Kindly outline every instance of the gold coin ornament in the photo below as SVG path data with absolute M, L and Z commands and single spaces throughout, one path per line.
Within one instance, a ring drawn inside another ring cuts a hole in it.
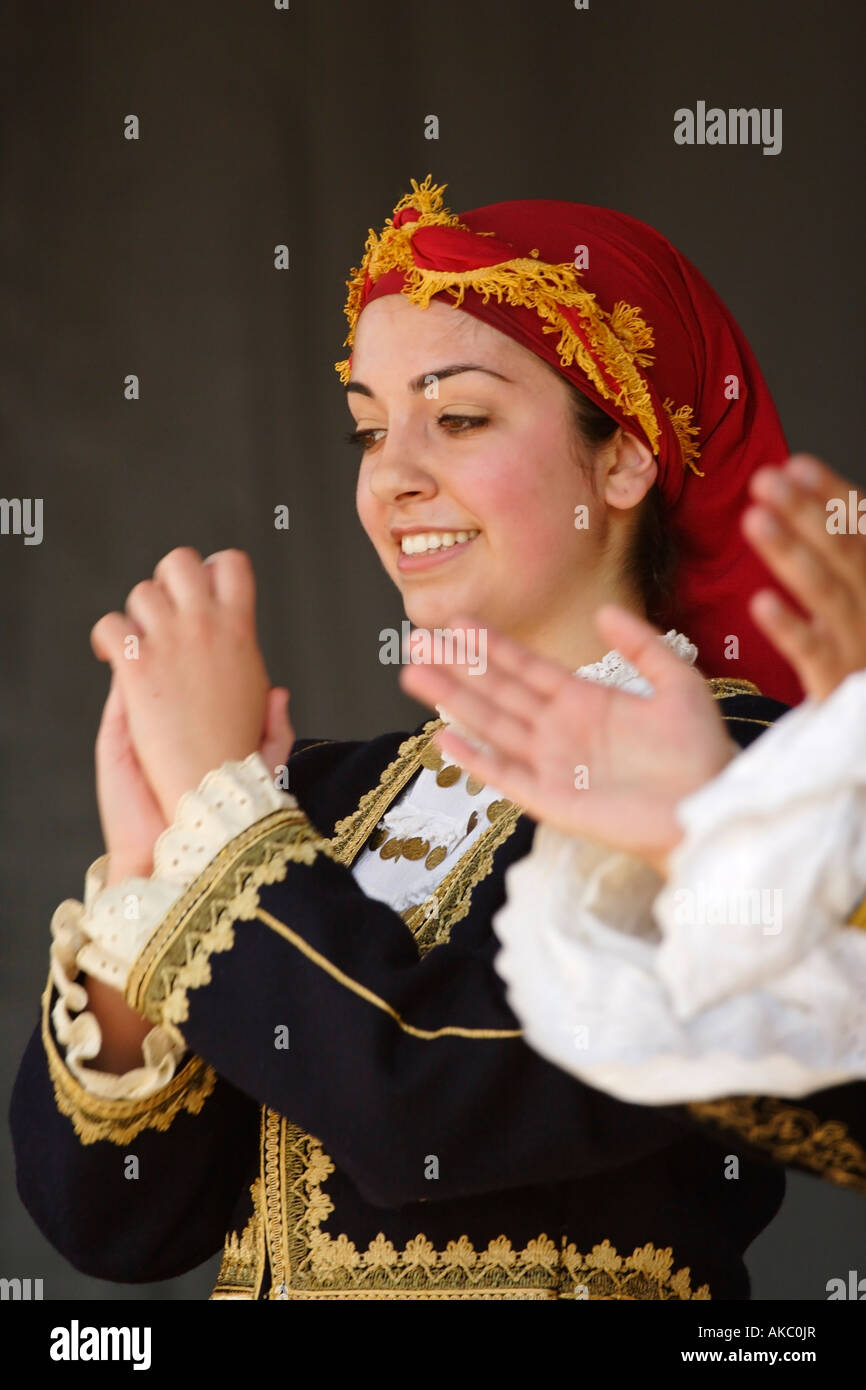
M 385 860 L 399 857 L 402 851 L 403 845 L 403 841 L 396 837 L 391 837 L 382 847 L 380 851 L 380 857 Z
M 444 788 L 452 786 L 458 782 L 461 776 L 461 769 L 456 765 L 451 764 L 444 767 L 437 773 L 436 780 L 437 785 Z
M 477 795 L 480 791 L 484 789 L 485 783 L 471 774 L 467 777 L 466 788 L 468 794 L 472 796 Z
M 379 826 L 373 833 L 370 838 L 369 845 L 372 850 L 378 849 L 385 841 L 387 837 L 387 830 Z
M 475 828 L 478 823 L 478 811 L 473 811 L 469 819 L 467 827 L 467 834 L 471 833 Z
M 492 823 L 496 822 L 510 809 L 513 804 L 509 799 L 502 799 L 491 802 L 487 809 L 487 814 L 488 820 Z
M 444 760 L 441 754 L 431 742 L 424 750 L 421 755 L 420 760 L 422 766 L 430 770 L 439 771 L 444 765 Z
M 447 851 L 444 846 L 438 846 L 430 851 L 425 861 L 425 867 L 429 870 L 434 870 L 445 859 Z
M 415 861 L 423 858 L 430 852 L 430 842 L 423 840 L 419 837 L 411 837 L 404 842 L 403 849 L 403 854 L 407 859 Z

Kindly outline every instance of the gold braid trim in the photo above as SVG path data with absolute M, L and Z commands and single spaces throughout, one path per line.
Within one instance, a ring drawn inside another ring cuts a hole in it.
M 335 1168 L 320 1142 L 272 1111 L 267 1111 L 266 1187 L 275 1194 L 268 1208 L 269 1249 L 278 1251 L 270 1298 L 296 1300 L 331 1299 L 541 1300 L 578 1298 L 608 1301 L 661 1300 L 709 1300 L 710 1292 L 706 1284 L 692 1291 L 689 1267 L 673 1271 L 672 1249 L 647 1244 L 622 1257 L 606 1239 L 585 1255 L 563 1237 L 557 1243 L 542 1232 L 519 1250 L 502 1234 L 478 1250 L 464 1234 L 440 1250 L 421 1232 L 399 1249 L 380 1231 L 363 1252 L 344 1234 L 333 1236 L 320 1229 L 335 1209 L 323 1186 Z M 282 1189 L 282 1202 L 275 1196 Z
M 429 899 L 406 910 L 402 916 L 414 936 L 420 952 L 424 955 L 431 947 L 449 942 L 452 928 L 469 913 L 473 889 L 492 871 L 495 852 L 512 833 L 522 813 L 520 807 L 513 805 L 485 830 L 442 880 Z
M 653 331 L 638 307 L 618 301 L 609 313 L 601 308 L 595 295 L 579 284 L 580 273 L 572 262 L 550 263 L 537 259 L 537 253 L 463 271 L 433 269 L 416 265 L 411 241 L 417 228 L 435 225 L 471 230 L 443 205 L 444 185 L 432 185 L 430 173 L 420 185 L 412 178 L 412 192 L 401 197 L 380 236 L 370 227 L 360 266 L 351 268 L 345 311 L 350 327 L 343 346 L 352 347 L 367 274 L 374 283 L 390 269 L 402 271 L 406 281 L 401 293 L 421 308 L 428 307 L 434 295 L 447 291 L 459 308 L 468 288 L 479 294 L 486 305 L 494 294 L 498 302 L 533 309 L 545 322 L 542 332 L 560 334 L 556 346 L 563 368 L 575 363 L 602 396 L 638 421 L 655 455 L 659 452 L 661 427 L 647 382 L 639 368 L 652 365 Z M 677 436 L 684 465 L 701 477 L 697 464 L 700 452 L 694 438 L 700 431 L 692 422 L 692 406 L 684 405 L 675 410 L 672 400 L 666 400 L 663 407 Z M 411 206 L 419 212 L 418 220 L 394 226 L 394 216 Z M 350 365 L 348 357 L 334 364 L 344 386 L 350 379 Z M 578 333 L 563 309 L 575 310 L 583 332 Z
M 387 1001 L 363 984 L 348 975 L 338 966 L 314 948 L 297 932 L 263 909 L 259 909 L 255 916 L 291 944 L 320 969 L 345 988 L 392 1019 L 403 1032 L 420 1040 L 429 1041 L 448 1036 L 455 1036 L 469 1039 L 498 1041 L 522 1037 L 522 1029 L 482 1029 L 453 1024 L 443 1025 L 434 1029 L 423 1028 L 410 1023 Z
M 52 986 L 50 978 L 42 997 L 42 1038 L 58 1111 L 69 1117 L 83 1146 L 105 1140 L 124 1147 L 146 1128 L 166 1132 L 181 1109 L 198 1115 L 216 1083 L 216 1072 L 197 1057 L 192 1057 L 166 1085 L 144 1099 L 110 1100 L 94 1095 L 81 1085 L 67 1067 L 56 1046 L 50 1025 L 50 1001 Z
M 401 916 L 413 934 L 421 954 L 450 939 L 451 927 L 468 915 L 473 888 L 492 871 L 494 852 L 511 834 L 521 813 L 520 808 L 513 806 L 479 836 L 426 901 L 406 910 Z M 400 743 L 396 756 L 382 773 L 378 784 L 363 795 L 356 809 L 336 823 L 328 848 L 334 857 L 349 866 L 367 841 L 384 813 L 420 767 L 423 754 L 444 722 L 440 717 L 427 722 L 421 731 Z
M 822 1120 L 813 1112 L 784 1100 L 758 1096 L 739 1096 L 707 1102 L 688 1103 L 686 1108 L 694 1117 L 736 1135 L 755 1147 L 768 1152 L 777 1162 L 801 1166 L 838 1185 L 866 1192 L 866 1153 L 841 1121 Z
M 319 852 L 328 853 L 328 847 L 300 809 L 290 808 L 267 815 L 232 840 L 197 877 L 165 917 L 134 962 L 124 996 L 133 1009 L 171 1029 L 182 1042 L 184 1037 L 177 1026 L 188 1018 L 188 990 L 208 985 L 211 979 L 210 956 L 231 949 L 234 943 L 234 923 L 256 917 L 259 887 L 284 880 L 288 862 L 312 863 Z
M 226 1237 L 220 1267 L 215 1286 L 210 1295 L 210 1300 L 257 1299 L 261 1285 L 265 1264 L 265 1208 L 262 1179 L 259 1175 L 250 1187 L 253 1209 L 250 1218 L 239 1235 L 233 1231 Z
M 707 683 L 714 698 L 719 699 L 744 694 L 760 695 L 761 691 L 755 684 L 745 679 L 731 678 L 707 678 Z
M 328 846 L 332 855 L 348 866 L 366 842 L 387 808 L 421 765 L 421 756 L 437 729 L 443 726 L 443 719 L 437 718 L 428 721 L 419 733 L 411 736 L 400 744 L 397 755 L 382 773 L 378 784 L 362 796 L 355 810 L 337 822 Z

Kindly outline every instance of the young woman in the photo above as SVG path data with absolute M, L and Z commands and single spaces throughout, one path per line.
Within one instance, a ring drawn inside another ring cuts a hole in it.
M 440 721 L 364 743 L 292 740 L 282 691 L 271 691 L 255 635 L 253 579 L 245 556 L 174 551 L 92 635 L 114 676 L 96 754 L 107 853 L 89 871 L 83 901 L 58 908 L 42 1017 L 20 1067 L 11 1109 L 20 1194 L 46 1236 L 82 1271 L 131 1282 L 187 1271 L 225 1243 L 215 1299 L 747 1298 L 743 1251 L 781 1204 L 785 1175 L 743 1146 L 738 1183 L 725 1181 L 726 1155 L 739 1144 L 700 1127 L 688 1108 L 625 1104 L 569 1075 L 527 1046 L 494 965 L 506 870 L 530 850 L 535 823 L 497 789 L 444 763 L 432 741 Z M 624 215 L 571 203 L 513 202 L 453 216 L 429 178 L 399 202 L 380 239 L 372 230 L 347 302 L 353 357 L 339 366 L 362 447 L 358 513 L 415 626 L 436 629 L 466 610 L 547 658 L 600 681 L 616 679 L 617 662 L 593 624 L 598 606 L 612 601 L 641 616 L 676 615 L 666 640 L 679 657 L 699 660 L 716 702 L 682 725 L 681 792 L 703 785 L 800 693 L 748 611 L 749 596 L 769 575 L 737 526 L 750 474 L 788 452 L 767 390 L 742 334 L 700 275 L 657 233 Z M 288 793 L 275 766 L 291 746 Z M 124 1177 L 129 1153 L 139 1157 L 137 1182 Z M 809 1166 L 809 1145 L 784 1157 Z

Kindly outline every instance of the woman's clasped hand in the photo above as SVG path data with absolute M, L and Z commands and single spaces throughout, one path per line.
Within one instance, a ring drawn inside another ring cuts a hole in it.
M 287 716 L 288 690 L 271 688 L 257 637 L 254 576 L 248 555 L 236 550 L 221 551 L 204 560 L 193 548 L 171 550 L 157 565 L 152 578 L 135 585 L 128 597 L 124 611 L 105 614 L 91 631 L 93 652 L 112 667 L 112 681 L 97 739 L 96 758 L 98 796 L 107 850 L 129 873 L 146 870 L 155 838 L 174 816 L 178 800 L 185 792 L 195 789 L 207 772 L 259 750 L 268 766 L 286 761 L 294 738 Z

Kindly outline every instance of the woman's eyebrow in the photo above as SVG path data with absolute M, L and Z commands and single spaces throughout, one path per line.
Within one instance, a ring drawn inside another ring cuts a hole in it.
M 413 394 L 418 394 L 425 390 L 432 379 L 442 380 L 448 377 L 467 372 L 483 372 L 506 382 L 512 382 L 510 378 L 490 368 L 479 364 L 463 363 L 457 363 L 427 373 L 423 373 L 409 381 L 408 388 Z M 364 384 L 356 380 L 352 380 L 346 384 L 346 393 L 355 392 L 374 398 L 374 392 Z

